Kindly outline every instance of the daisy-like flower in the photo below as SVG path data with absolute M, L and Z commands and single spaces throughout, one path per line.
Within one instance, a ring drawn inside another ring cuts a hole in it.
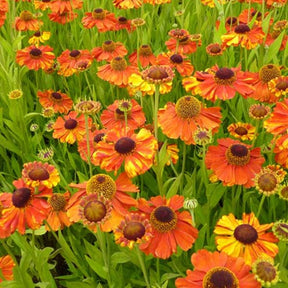
M 278 283 L 279 279 L 279 273 L 280 273 L 277 268 L 277 266 L 274 266 L 274 259 L 264 254 L 263 253 L 252 265 L 252 270 L 254 274 L 257 281 L 261 283 L 262 287 L 270 287 Z
M 22 173 L 22 178 L 27 185 L 34 188 L 37 187 L 41 188 L 42 186 L 49 188 L 55 187 L 60 181 L 59 173 L 56 168 L 52 165 L 45 163 L 35 161 L 33 162 L 24 163 Z
M 260 193 L 266 195 L 264 196 L 269 196 L 275 194 L 279 191 L 280 184 L 284 179 L 286 172 L 277 165 L 269 165 L 269 166 L 262 168 L 260 172 L 256 174 L 255 178 L 254 179 L 255 187 L 259 192 Z
M 279 241 L 288 241 L 288 224 L 287 222 L 283 220 L 278 220 L 280 221 L 275 222 L 272 227 L 272 231 Z
M 16 56 L 16 62 L 21 66 L 26 66 L 31 70 L 36 70 L 43 69 L 45 70 L 51 68 L 54 62 L 55 55 L 53 53 L 53 48 L 47 45 L 45 46 L 39 46 L 37 47 L 33 45 L 30 46 L 25 48 L 17 51 Z
M 277 77 L 268 82 L 268 88 L 270 92 L 278 98 L 282 97 L 286 97 L 284 96 L 288 95 L 288 76 L 280 76 L 278 77 Z
M 119 226 L 115 229 L 114 234 L 116 244 L 118 244 L 122 247 L 127 247 L 131 250 L 136 244 L 140 244 L 149 241 L 152 236 L 152 229 L 151 225 L 149 221 L 145 216 L 145 214 L 134 213 L 126 214 L 124 220 L 122 220 Z
M 69 192 L 62 193 L 54 193 L 48 198 L 48 202 L 50 206 L 49 209 L 50 210 L 46 220 L 48 224 L 49 225 L 45 225 L 46 229 L 46 230 L 50 231 L 50 227 L 53 231 L 57 231 L 60 229 L 64 229 L 65 227 L 69 227 L 72 223 L 69 219 L 67 215 L 67 209 L 68 201 L 70 198 L 70 192 Z
M 13 270 L 16 264 L 14 262 L 11 256 L 10 255 L 6 255 L 1 257 L 0 258 L 0 269 L 2 276 L 3 274 L 4 279 L 9 281 L 14 279 Z M 1 277 L 0 279 L 0 283 L 1 283 L 3 279 Z
M 283 167 L 287 169 L 288 167 L 288 134 L 286 133 L 275 139 L 275 146 L 273 151 L 275 155 L 275 159 L 276 163 L 278 163 Z
M 81 9 L 83 5 L 83 1 L 81 0 L 52 0 L 50 3 L 50 7 L 49 7 L 53 13 L 58 13 L 60 14 L 66 12 L 70 12 L 74 9 Z
M 264 128 L 269 132 L 275 136 L 277 136 L 286 133 L 288 126 L 288 120 L 286 116 L 288 112 L 288 99 L 285 99 L 281 102 L 277 102 L 275 107 L 274 107 L 273 111 L 268 119 L 264 121 Z
M 78 14 L 76 12 L 70 11 L 68 12 L 59 13 L 53 12 L 55 13 L 49 13 L 48 16 L 51 21 L 54 22 L 64 25 L 67 23 L 71 22 L 78 17 Z
M 167 53 L 168 54 L 163 53 L 157 56 L 157 64 L 160 65 L 167 65 L 171 67 L 171 68 L 175 68 L 179 73 L 182 76 L 190 76 L 192 73 L 194 69 L 193 65 L 191 64 L 190 60 L 186 60 L 184 55 L 179 54 Z
M 145 2 L 143 3 L 148 3 L 153 5 L 160 4 L 158 5 L 162 4 L 169 3 L 172 1 L 170 0 L 142 0 Z
M 29 31 L 27 30 L 34 31 L 38 31 L 43 24 L 43 21 L 40 20 L 34 17 L 32 13 L 29 11 L 25 10 L 21 12 L 20 17 L 16 17 L 14 22 L 14 26 L 16 30 L 21 31 Z
M 96 47 L 91 50 L 91 54 L 94 59 L 99 62 L 102 61 L 106 61 L 111 62 L 114 58 L 119 57 L 124 57 L 128 52 L 125 46 L 120 42 L 115 42 L 111 40 L 104 41 L 101 47 Z
M 143 2 L 143 0 L 113 0 L 113 4 L 116 8 L 121 9 L 136 9 L 142 6 Z
M 142 67 L 145 68 L 148 66 L 155 65 L 156 63 L 156 57 L 153 53 L 151 48 L 150 45 L 144 44 L 142 45 L 141 45 L 138 52 L 139 54 L 139 61 Z M 138 62 L 137 55 L 137 50 L 130 55 L 129 54 L 129 59 L 130 63 L 135 64 L 133 65 L 138 65 L 137 60 Z
M 178 245 L 182 250 L 186 251 L 190 249 L 198 236 L 198 230 L 192 226 L 192 221 L 190 213 L 187 211 L 178 211 L 183 208 L 184 196 L 175 195 L 169 199 L 159 196 L 153 197 L 148 201 L 142 198 L 139 199 L 138 210 L 146 214 L 152 227 L 152 233 L 153 237 L 147 242 L 140 245 L 140 249 L 146 254 L 153 254 L 154 257 L 165 259 L 169 258 L 172 254 L 176 252 Z
M 31 45 L 35 45 L 36 47 L 40 45 L 40 43 L 44 43 L 46 41 L 50 39 L 51 32 L 50 34 L 50 32 L 42 31 L 44 32 L 38 31 L 36 32 L 29 38 L 28 43 Z
M 111 61 L 111 63 L 98 67 L 98 69 L 97 76 L 102 79 L 120 87 L 126 87 L 128 84 L 128 79 L 130 75 L 137 72 L 138 71 L 137 66 L 133 65 L 128 66 L 126 61 L 124 58 L 117 56 Z
M 7 0 L 0 0 L 0 27 L 2 27 L 4 25 L 6 18 L 7 13 L 9 9 L 9 6 Z
M 261 120 L 268 116 L 270 112 L 270 108 L 269 106 L 265 106 L 261 104 L 254 104 L 250 106 L 249 111 L 249 116 L 254 119 L 257 120 Z
M 68 115 L 64 116 L 64 120 L 60 115 L 57 119 L 53 126 L 54 131 L 53 134 L 53 138 L 58 139 L 63 143 L 66 142 L 70 144 L 74 144 L 76 140 L 77 141 L 81 141 L 83 138 L 86 132 L 85 127 L 85 117 L 83 114 L 77 117 L 77 112 L 75 111 L 71 111 Z M 92 118 L 88 118 L 88 125 L 91 126 L 92 122 Z
M 165 44 L 168 50 L 172 52 L 172 53 L 189 54 L 196 52 L 197 48 L 202 45 L 201 38 L 198 39 L 193 36 L 193 35 L 189 35 L 185 37 L 180 39 L 170 38 L 167 42 L 166 40 Z
M 240 46 L 244 48 L 249 50 L 254 48 L 258 45 L 262 43 L 265 36 L 265 34 L 260 26 L 256 26 L 253 28 L 249 28 L 248 24 L 238 24 L 234 29 L 234 30 L 227 33 L 221 36 L 221 39 L 224 47 L 235 46 Z
M 50 89 L 42 92 L 38 90 L 37 94 L 39 101 L 43 108 L 47 108 L 52 107 L 55 113 L 57 113 L 57 112 L 66 114 L 72 109 L 73 103 L 72 99 L 66 94 L 59 91 L 56 92 Z
M 146 118 L 141 106 L 137 102 L 136 100 L 132 99 L 130 100 L 115 100 L 113 104 L 109 105 L 101 114 L 101 121 L 103 126 L 108 129 L 113 129 L 120 130 L 126 127 L 125 114 L 127 119 L 127 125 L 131 130 L 135 130 L 144 124 L 146 120 Z
M 88 50 L 76 50 L 76 49 L 71 51 L 67 49 L 67 50 L 63 51 L 59 57 L 57 57 L 57 62 L 59 63 L 60 67 L 58 71 L 58 74 L 67 77 L 72 75 L 77 72 L 79 72 L 79 66 L 83 65 L 83 63 L 86 63 L 86 68 L 88 68 L 91 64 L 93 60 L 92 56 Z
M 223 139 L 218 139 L 218 146 L 210 146 L 207 152 L 205 162 L 207 168 L 212 170 L 219 180 L 221 180 L 225 186 L 242 185 L 246 188 L 251 187 L 255 185 L 253 180 L 256 174 L 260 172 L 262 165 L 265 161 L 264 157 L 262 157 L 260 152 L 260 148 L 251 149 L 251 146 L 229 138 Z
M 261 12 L 256 10 L 253 8 L 249 9 L 245 9 L 239 14 L 238 19 L 239 23 L 244 24 L 249 24 L 254 17 L 256 17 L 255 20 L 254 24 L 257 25 L 261 25 L 262 18 L 262 14 Z
M 211 56 L 217 56 L 222 55 L 225 48 L 221 47 L 223 46 L 217 43 L 212 43 L 207 46 L 206 47 L 206 53 Z
M 97 101 L 91 100 L 81 100 L 75 104 L 74 106 L 75 112 L 76 110 L 79 114 L 90 115 L 94 115 L 98 113 L 101 109 L 101 103 Z
M 97 8 L 92 12 L 86 12 L 84 17 L 82 19 L 82 23 L 85 29 L 90 29 L 94 27 L 97 27 L 98 31 L 101 32 L 111 31 L 114 30 L 114 26 L 116 22 L 115 14 L 101 8 Z
M 33 188 L 24 183 L 23 179 L 20 179 L 13 182 L 13 184 L 16 188 L 13 193 L 3 193 L 1 198 L 5 201 L 6 206 L 2 211 L 2 216 L 0 219 L 0 226 L 11 234 L 15 232 L 16 228 L 20 234 L 24 234 L 27 226 L 28 227 L 34 230 L 34 229 L 38 229 L 41 225 L 43 221 L 47 217 L 48 213 L 49 206 L 47 202 L 46 197 L 51 196 L 52 190 L 45 187 L 40 188 L 36 195 Z
M 44 11 L 48 9 L 50 9 L 51 0 L 34 0 L 33 4 L 36 10 L 39 10 L 37 9 Z
M 117 18 L 117 22 L 116 22 L 114 27 L 114 31 L 118 31 L 124 29 L 125 29 L 129 32 L 130 32 L 136 29 L 136 27 L 132 26 L 132 20 L 127 19 L 126 17 L 121 16 Z
M 261 288 L 261 285 L 255 280 L 254 276 L 250 271 L 251 267 L 244 262 L 243 258 L 232 257 L 223 252 L 211 252 L 204 249 L 199 250 L 191 256 L 191 262 L 195 269 L 192 271 L 188 269 L 186 278 L 177 278 L 175 284 L 177 288 L 186 288 L 190 287 L 197 288 L 221 288 Z
M 217 66 L 212 67 L 209 73 L 205 72 L 200 72 L 196 71 L 196 79 L 200 79 L 202 81 L 198 82 L 199 94 L 204 98 L 208 100 L 215 101 L 218 99 L 225 100 L 231 99 L 235 96 L 237 92 L 244 97 L 246 97 L 254 91 L 254 89 L 251 84 L 254 79 L 253 76 L 255 76 L 251 73 L 240 71 L 240 67 L 236 68 L 225 68 L 227 67 L 220 68 L 216 65 Z
M 281 185 L 278 191 L 278 194 L 280 198 L 286 201 L 288 201 L 288 186 L 286 185 Z
M 259 73 L 255 73 L 255 81 L 253 85 L 255 89 L 251 95 L 248 96 L 251 97 L 256 100 L 267 103 L 274 103 L 279 100 L 278 99 L 269 89 L 268 87 L 268 83 L 275 78 L 281 76 L 280 66 L 273 64 L 267 64 L 262 67 L 259 71 Z
M 153 165 L 155 154 L 157 150 L 157 141 L 149 131 L 145 129 L 141 129 L 137 134 L 134 134 L 132 129 L 127 132 L 123 130 L 113 130 L 107 133 L 104 141 L 99 142 L 96 146 L 96 150 L 93 155 L 93 158 L 98 159 L 100 163 L 100 168 L 109 171 L 113 171 L 117 172 L 124 163 L 124 169 L 130 179 L 131 178 L 144 173 Z
M 248 123 L 237 122 L 237 123 L 230 124 L 227 128 L 227 129 L 231 136 L 232 136 L 243 141 L 249 140 L 247 141 L 253 140 L 253 139 L 255 136 L 255 127 L 252 125 Z
M 214 134 L 218 129 L 221 122 L 221 117 L 220 108 L 218 107 L 205 108 L 201 102 L 196 98 L 192 96 L 186 96 L 179 98 L 176 104 L 168 102 L 164 108 L 158 111 L 158 122 L 164 134 L 170 138 L 175 139 L 179 138 L 183 141 L 188 145 L 196 143 L 193 136 L 196 130 L 200 127 L 203 129 L 211 130 Z
M 267 232 L 273 225 L 273 223 L 269 224 L 260 225 L 258 220 L 253 213 L 247 214 L 243 213 L 242 220 L 237 220 L 231 212 L 229 215 L 224 215 L 217 223 L 214 232 L 216 234 L 216 238 L 217 249 L 228 254 L 229 255 L 235 257 L 243 257 L 246 264 L 251 265 L 261 254 L 265 254 L 274 258 L 278 252 L 278 247 L 277 245 L 278 239 L 274 236 L 272 232 Z

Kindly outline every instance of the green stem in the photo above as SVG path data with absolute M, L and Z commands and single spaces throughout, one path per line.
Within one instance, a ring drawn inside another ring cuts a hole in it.
M 13 253 L 9 247 L 6 243 L 4 239 L 0 239 L 0 242 L 3 247 L 6 251 L 11 257 L 12 258 L 14 263 L 17 265 L 18 265 L 18 263 Z
M 141 252 L 138 246 L 137 245 L 136 249 L 138 260 L 143 274 L 146 285 L 147 288 L 150 288 L 150 285 L 147 273 L 146 267 L 144 262 L 143 259 Z
M 266 196 L 263 194 L 260 202 L 256 216 L 256 218 L 259 218 L 260 213 L 262 209 L 264 201 Z
M 89 130 L 88 115 L 86 114 L 84 114 L 85 118 L 85 127 L 86 133 L 87 155 L 87 159 L 89 167 L 89 171 L 90 179 L 93 175 L 93 171 L 91 162 L 90 145 L 89 134 Z
M 184 184 L 184 175 L 186 163 L 186 145 L 183 141 L 183 149 L 182 162 L 181 177 L 181 193 L 182 195 Z
M 155 84 L 155 98 L 154 115 L 154 134 L 157 141 L 158 139 L 158 114 L 159 98 L 159 94 L 160 86 L 159 84 Z
M 252 146 L 253 149 L 254 147 L 255 141 L 256 141 L 259 128 L 260 124 L 260 121 L 257 121 L 256 123 L 255 132 L 251 146 Z

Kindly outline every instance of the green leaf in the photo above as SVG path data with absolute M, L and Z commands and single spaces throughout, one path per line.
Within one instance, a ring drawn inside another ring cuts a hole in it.
M 280 48 L 282 41 L 283 38 L 286 32 L 285 30 L 281 32 L 281 33 L 276 39 L 270 46 L 264 58 L 264 63 L 266 64 L 270 63 L 274 56 L 277 55 L 278 52 Z M 276 56 L 277 64 L 279 61 Z M 275 62 L 274 64 L 276 64 Z
M 209 192 L 209 197 L 208 199 L 210 208 L 214 208 L 219 202 L 223 195 L 227 189 L 226 187 L 225 187 L 221 184 L 216 184 L 218 185 L 213 184 L 212 185 L 208 185 L 207 192 L 208 194 Z
M 112 254 L 111 259 L 111 264 L 116 266 L 118 264 L 126 263 L 130 261 L 131 260 L 130 256 L 123 252 L 114 252 L 116 253 Z
M 166 198 L 171 198 L 173 196 L 177 194 L 181 181 L 182 177 L 182 174 L 181 174 L 179 175 L 178 175 L 173 183 L 169 189 L 166 196 L 168 197 Z
M 96 274 L 102 278 L 106 280 L 108 279 L 108 273 L 105 269 L 105 268 L 102 263 L 99 263 L 99 261 L 95 261 L 90 258 L 87 256 L 85 256 L 85 258 L 89 265 Z

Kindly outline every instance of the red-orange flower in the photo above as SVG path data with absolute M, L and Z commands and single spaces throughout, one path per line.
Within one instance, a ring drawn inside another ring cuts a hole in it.
M 54 22 L 58 23 L 63 25 L 72 21 L 78 17 L 78 14 L 72 11 L 68 12 L 58 13 L 49 13 L 48 16 L 51 21 Z
M 153 165 L 154 157 L 157 150 L 157 141 L 149 131 L 145 129 L 141 129 L 137 134 L 134 134 L 132 129 L 127 132 L 124 130 L 115 130 L 108 132 L 104 142 L 103 140 L 96 145 L 96 150 L 93 155 L 93 157 L 99 160 L 101 169 L 108 171 L 113 171 L 117 172 L 124 163 L 124 169 L 128 176 L 131 178 L 144 173 Z
M 113 4 L 116 8 L 121 9 L 136 9 L 142 6 L 143 2 L 143 0 L 113 0 Z
M 67 114 L 71 109 L 73 105 L 73 101 L 70 99 L 68 95 L 59 91 L 56 92 L 50 89 L 42 92 L 38 90 L 37 95 L 39 97 L 39 101 L 43 108 L 47 108 L 52 107 L 55 113 L 56 112 Z
M 63 51 L 59 57 L 57 57 L 57 60 L 60 66 L 59 71 L 58 69 L 58 74 L 66 77 L 70 76 L 79 71 L 81 67 L 79 67 L 85 63 L 86 67 L 86 68 L 90 66 L 93 60 L 92 56 L 88 50 L 76 50 L 76 49 L 71 51 L 67 49 L 67 50 Z
M 120 42 L 115 42 L 111 40 L 104 41 L 101 47 L 96 47 L 91 50 L 91 54 L 93 58 L 97 61 L 102 61 L 104 60 L 110 62 L 115 58 L 118 57 L 124 57 L 128 52 L 125 46 Z
M 43 24 L 43 21 L 40 20 L 35 18 L 34 17 L 32 13 L 29 11 L 25 10 L 21 12 L 20 17 L 16 17 L 14 22 L 14 26 L 16 30 L 21 31 L 28 31 L 26 30 L 34 31 L 38 31 Z
M 206 156 L 205 163 L 208 169 L 211 169 L 218 179 L 222 181 L 224 185 L 230 186 L 237 185 L 242 185 L 247 188 L 251 187 L 255 185 L 253 180 L 256 174 L 260 172 L 262 164 L 265 162 L 264 156 L 263 158 L 260 153 L 260 148 L 251 149 L 251 146 L 229 138 L 223 139 L 218 139 L 218 146 L 209 146 Z
M 53 231 L 57 231 L 60 229 L 64 229 L 65 227 L 69 227 L 72 223 L 69 219 L 67 215 L 67 211 L 68 201 L 70 198 L 70 192 L 69 192 L 62 193 L 54 193 L 48 198 L 48 202 L 50 206 L 49 209 L 50 210 L 47 217 L 46 222 L 47 220 L 48 226 L 46 223 L 46 230 L 50 231 L 50 227 Z
M 2 198 L 5 202 L 6 207 L 2 211 L 2 216 L 0 219 L 0 226 L 4 229 L 10 232 L 10 234 L 14 233 L 17 229 L 19 233 L 24 234 L 26 227 L 33 229 L 38 229 L 41 225 L 44 219 L 46 219 L 49 207 L 47 200 L 43 197 L 47 197 L 52 194 L 52 190 L 45 187 L 43 189 L 39 189 L 36 195 L 34 189 L 28 186 L 24 183 L 22 179 L 20 179 L 13 182 L 13 184 L 17 189 L 12 193 L 6 193 L 2 194 Z
M 188 35 L 187 37 L 180 39 L 170 38 L 167 42 L 166 40 L 165 44 L 168 50 L 174 53 L 186 54 L 190 54 L 196 52 L 197 48 L 197 47 L 202 45 L 201 38 L 197 39 L 196 38 L 195 39 L 196 35 Z M 178 45 L 178 49 L 176 49 L 177 47 Z
M 196 98 L 192 96 L 184 96 L 179 99 L 176 104 L 168 102 L 164 108 L 158 111 L 158 121 L 161 128 L 164 134 L 171 138 L 175 139 L 179 138 L 187 144 L 195 144 L 194 134 L 199 127 L 203 129 L 212 130 L 213 134 L 217 131 L 220 125 L 221 121 L 221 115 L 219 107 L 215 107 L 205 108 L 201 102 Z
M 90 29 L 96 26 L 99 32 L 103 32 L 110 31 L 114 30 L 114 26 L 117 20 L 116 19 L 114 13 L 112 13 L 108 11 L 101 8 L 97 8 L 92 12 L 86 12 L 84 17 L 82 19 L 82 23 L 85 29 Z
M 169 199 L 161 196 L 153 197 L 148 201 L 142 198 L 139 199 L 138 207 L 139 211 L 146 213 L 147 217 L 150 221 L 152 228 L 152 233 L 153 237 L 148 241 L 140 245 L 140 249 L 146 254 L 153 254 L 154 257 L 165 259 L 169 258 L 172 254 L 176 252 L 178 245 L 182 250 L 186 251 L 190 249 L 198 236 L 198 230 L 192 226 L 192 221 L 190 213 L 187 211 L 180 212 L 179 210 L 183 207 L 184 196 L 175 195 Z
M 275 161 L 287 169 L 288 167 L 288 135 L 287 133 L 280 136 L 280 137 L 275 140 L 274 139 L 275 143 L 274 151 L 273 151 L 275 154 Z
M 43 11 L 49 9 L 50 9 L 51 0 L 34 0 L 33 4 L 34 4 L 35 9 L 38 9 Z
M 74 9 L 81 9 L 83 5 L 83 1 L 81 0 L 52 0 L 50 3 L 50 7 L 49 7 L 53 13 L 56 13 L 61 14 L 65 12 L 70 12 Z
M 144 44 L 145 45 L 141 45 L 139 49 L 139 61 L 142 67 L 144 68 L 151 65 L 155 65 L 156 63 L 156 57 L 153 53 L 151 48 L 150 45 Z M 137 52 L 137 50 L 130 55 L 129 54 L 129 59 L 130 63 L 137 65 L 138 65 Z
M 14 279 L 13 273 L 13 269 L 16 264 L 14 262 L 11 256 L 9 255 L 4 256 L 0 257 L 0 269 L 2 276 L 3 274 L 4 279 L 9 281 Z M 2 277 L 1 279 L 0 277 L 0 284 L 3 280 Z
M 113 60 L 108 64 L 98 67 L 98 69 L 97 76 L 102 79 L 120 87 L 126 87 L 128 84 L 128 79 L 130 75 L 137 72 L 138 70 L 136 66 L 132 65 L 128 66 L 126 60 L 123 58 L 118 56 L 118 57 L 113 58 Z
M 186 60 L 184 55 L 179 54 L 167 53 L 163 53 L 157 56 L 157 64 L 160 65 L 167 65 L 171 67 L 171 68 L 175 68 L 179 73 L 182 76 L 187 76 L 191 75 L 194 69 L 193 65 L 191 64 L 190 60 Z
M 177 278 L 175 284 L 177 288 L 191 288 L 189 287 L 198 288 L 218 287 L 253 288 L 261 288 L 261 284 L 257 281 L 252 273 L 250 273 L 251 267 L 244 262 L 243 258 L 237 257 L 232 257 L 223 252 L 211 252 L 204 249 L 199 250 L 191 256 L 191 262 L 194 267 L 193 271 L 187 269 L 187 276 L 184 278 Z
M 127 121 L 127 125 L 131 130 L 135 130 L 144 124 L 146 120 L 146 118 L 141 106 L 137 102 L 136 100 L 133 99 L 129 100 L 115 100 L 113 104 L 109 105 L 106 110 L 102 111 L 101 120 L 103 126 L 108 129 L 113 129 L 120 130 L 126 128 L 126 124 L 125 115 L 126 113 Z
M 198 83 L 199 91 L 198 91 L 200 95 L 204 98 L 208 100 L 214 101 L 218 99 L 225 100 L 231 99 L 235 96 L 237 92 L 245 98 L 255 90 L 251 84 L 254 80 L 255 75 L 249 72 L 244 72 L 240 71 L 240 67 L 236 68 L 225 68 L 227 67 L 220 68 L 216 65 L 217 66 L 212 67 L 209 73 L 205 72 L 200 72 L 196 71 L 195 77 L 202 80 Z
M 55 55 L 52 52 L 53 50 L 54 49 L 47 45 L 45 46 L 39 46 L 37 47 L 33 45 L 20 50 L 18 50 L 16 56 L 16 62 L 21 66 L 26 66 L 31 70 L 36 70 L 43 69 L 45 70 L 51 68 L 54 62 Z
M 136 27 L 132 26 L 131 21 L 132 20 L 130 20 L 125 17 L 121 16 L 122 17 L 118 17 L 113 30 L 115 31 L 119 31 L 120 30 L 125 29 L 129 32 L 130 32 L 136 29 Z
M 7 0 L 0 0 L 0 26 L 1 28 L 4 24 L 6 19 L 6 15 L 8 11 L 9 7 Z
M 53 138 L 59 139 L 62 143 L 66 142 L 70 144 L 76 143 L 74 142 L 77 141 L 81 141 L 83 138 L 86 132 L 85 127 L 85 117 L 83 114 L 77 117 L 77 112 L 73 111 L 71 111 L 68 115 L 64 116 L 64 120 L 60 115 L 57 119 L 53 126 L 54 131 L 53 134 Z M 91 118 L 87 119 L 89 120 L 88 125 L 91 126 L 92 120 Z
M 274 258 L 278 252 L 278 247 L 275 243 L 279 242 L 272 232 L 267 232 L 273 225 L 273 223 L 261 225 L 253 213 L 247 214 L 243 213 L 242 220 L 237 220 L 231 212 L 229 215 L 224 215 L 217 223 L 214 232 L 216 235 L 216 239 L 217 249 L 235 257 L 243 257 L 245 262 L 250 266 L 262 253 Z

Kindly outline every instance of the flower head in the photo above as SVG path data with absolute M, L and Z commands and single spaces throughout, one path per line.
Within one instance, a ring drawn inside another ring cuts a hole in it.
M 28 31 L 26 30 L 34 31 L 38 31 L 43 24 L 43 21 L 36 19 L 30 11 L 25 10 L 21 12 L 20 16 L 15 18 L 14 25 L 15 29 L 19 31 Z
M 288 241 L 288 224 L 287 222 L 283 220 L 278 220 L 280 221 L 275 222 L 272 227 L 272 230 L 275 236 L 281 241 Z
M 229 125 L 227 129 L 230 134 L 230 135 L 243 141 L 248 140 L 253 140 L 253 139 L 255 136 L 255 127 L 252 125 L 248 123 L 244 123 L 238 122 L 239 123 L 234 123 Z
M 7 255 L 0 257 L 0 267 L 1 275 L 3 275 L 5 281 L 6 280 L 13 280 L 14 278 L 13 272 L 13 268 L 14 268 L 16 264 L 14 262 L 11 256 L 10 255 Z M 0 279 L 0 283 L 1 283 L 3 279 L 2 280 L 2 276 Z

